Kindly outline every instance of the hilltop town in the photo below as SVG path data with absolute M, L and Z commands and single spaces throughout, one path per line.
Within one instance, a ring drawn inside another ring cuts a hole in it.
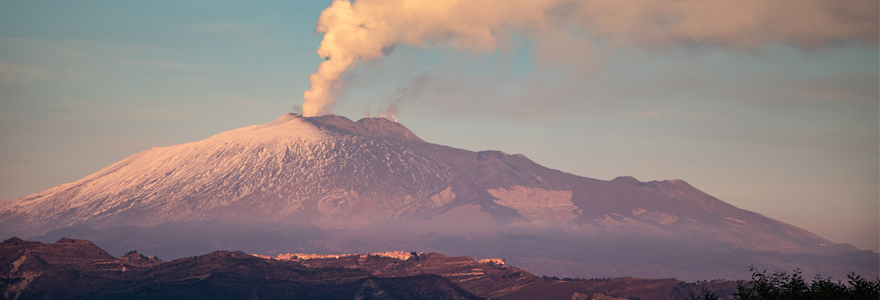
M 289 253 L 283 253 L 273 257 L 272 256 L 257 254 L 250 254 L 261 258 L 268 259 L 283 260 L 302 261 L 316 259 L 331 259 L 348 258 L 356 256 L 365 259 L 371 256 L 376 257 L 387 257 L 405 261 L 413 257 L 425 257 L 425 252 L 420 252 L 391 251 L 387 252 L 379 252 L 363 254 L 325 254 Z M 477 259 L 478 263 L 488 264 L 503 265 L 505 264 L 505 260 L 500 258 Z

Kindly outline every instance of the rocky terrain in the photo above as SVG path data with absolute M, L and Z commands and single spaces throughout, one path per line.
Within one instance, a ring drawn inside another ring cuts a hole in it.
M 421 253 L 402 258 L 373 255 L 345 255 L 334 257 L 302 259 L 295 257 L 280 259 L 258 257 L 238 251 L 222 251 L 166 262 L 140 255 L 133 251 L 122 257 L 114 258 L 92 243 L 84 240 L 62 239 L 50 245 L 13 238 L 0 243 L 0 271 L 3 275 L 0 284 L 1 299 L 281 299 L 558 299 L 641 299 L 648 300 L 685 299 L 691 292 L 709 288 L 722 296 L 730 295 L 735 289 L 735 282 L 687 283 L 672 279 L 646 279 L 624 278 L 583 280 L 577 279 L 542 278 L 517 268 L 492 262 L 480 262 L 468 257 L 451 257 L 436 253 Z
M 290 113 L 270 123 L 225 132 L 198 142 L 143 151 L 79 180 L 26 197 L 0 201 L 0 237 L 25 236 L 49 243 L 63 236 L 90 239 L 103 244 L 112 254 L 137 249 L 167 258 L 190 256 L 222 248 L 265 254 L 294 250 L 316 253 L 351 252 L 357 244 L 373 251 L 409 249 L 485 257 L 502 257 L 516 265 L 541 274 L 578 277 L 674 277 L 692 280 L 712 278 L 747 278 L 749 264 L 781 269 L 801 268 L 810 273 L 830 274 L 839 278 L 851 270 L 870 277 L 878 275 L 878 254 L 827 240 L 796 227 L 733 206 L 711 196 L 681 180 L 643 182 L 629 176 L 608 181 L 587 178 L 544 167 L 519 154 L 510 155 L 500 151 L 471 151 L 425 142 L 399 123 L 382 118 L 366 118 L 355 122 L 340 116 L 304 117 Z

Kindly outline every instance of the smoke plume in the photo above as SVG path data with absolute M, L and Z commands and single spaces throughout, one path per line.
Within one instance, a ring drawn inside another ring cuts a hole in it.
M 694 44 L 733 49 L 755 49 L 766 45 L 781 44 L 809 50 L 852 41 L 873 44 L 878 41 L 878 2 L 874 0 L 736 0 L 637 0 L 625 1 L 579 0 L 360 0 L 352 3 L 347 0 L 336 0 L 322 12 L 317 22 L 317 32 L 325 34 L 317 53 L 325 60 L 309 78 L 311 86 L 304 94 L 303 113 L 308 117 L 330 113 L 334 102 L 333 87 L 342 84 L 341 78 L 344 73 L 361 63 L 379 59 L 390 54 L 397 44 L 425 48 L 446 46 L 479 54 L 493 53 L 514 34 L 531 41 L 539 48 L 533 58 L 537 61 L 561 63 L 583 59 L 574 49 L 589 49 L 576 44 L 611 46 L 662 47 L 679 44 Z
M 407 87 L 398 88 L 395 97 L 391 100 L 387 106 L 379 110 L 378 113 L 380 117 L 384 117 L 396 121 L 396 114 L 398 114 L 400 107 L 406 103 L 414 100 L 424 93 L 430 80 L 429 74 L 422 74 L 412 79 Z

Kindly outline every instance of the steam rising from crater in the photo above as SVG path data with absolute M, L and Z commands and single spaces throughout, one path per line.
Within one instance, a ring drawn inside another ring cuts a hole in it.
M 535 50 L 532 58 L 539 63 L 553 62 L 563 65 L 589 58 L 589 49 L 596 44 L 607 46 L 631 46 L 655 48 L 684 43 L 736 49 L 753 49 L 772 44 L 783 44 L 809 50 L 849 41 L 876 43 L 878 39 L 878 2 L 874 0 L 827 1 L 823 0 L 700 0 L 643 0 L 621 1 L 589 0 L 360 0 L 352 3 L 347 0 L 335 0 L 318 18 L 316 31 L 325 34 L 317 53 L 325 60 L 309 78 L 311 88 L 303 94 L 304 102 L 302 107 L 305 117 L 331 113 L 334 101 L 333 89 L 342 85 L 341 75 L 361 63 L 376 60 L 388 55 L 400 44 L 422 48 L 446 46 L 479 54 L 493 53 L 515 33 L 533 43 Z

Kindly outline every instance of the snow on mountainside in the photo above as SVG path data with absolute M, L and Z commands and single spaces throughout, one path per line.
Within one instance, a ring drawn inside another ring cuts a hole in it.
M 422 232 L 470 230 L 477 224 L 483 229 L 509 233 L 548 227 L 584 237 L 648 235 L 694 245 L 792 253 L 819 253 L 833 243 L 798 228 L 735 207 L 706 194 L 681 180 L 641 182 L 629 176 L 606 181 L 582 177 L 542 167 L 521 155 L 508 155 L 499 151 L 473 152 L 425 142 L 400 124 L 381 118 L 366 118 L 355 122 L 340 116 L 305 117 L 290 113 L 270 123 L 225 132 L 198 142 L 142 151 L 82 179 L 29 196 L 0 202 L 0 235 L 32 236 L 77 223 L 100 229 L 123 225 L 152 226 L 170 222 L 214 220 L 252 224 L 274 222 L 338 230 L 367 228 L 380 225 L 413 222 L 409 229 Z M 844 250 L 858 250 L 840 244 Z
M 68 225 L 80 222 L 96 226 L 121 224 L 150 225 L 171 221 L 218 218 L 236 220 L 282 220 L 300 213 L 341 207 L 340 203 L 330 203 L 350 192 L 377 193 L 377 186 L 397 186 L 408 190 L 392 192 L 417 195 L 423 198 L 452 176 L 449 166 L 417 155 L 407 145 L 422 141 L 402 126 L 387 121 L 365 120 L 356 124 L 342 117 L 330 116 L 306 119 L 291 114 L 265 125 L 258 125 L 222 133 L 199 142 L 163 148 L 155 148 L 134 155 L 73 183 L 61 185 L 41 193 L 3 203 L 2 212 L 3 223 L 29 231 Z M 9 222 L 12 218 L 19 222 L 16 226 Z M 394 177 L 395 172 L 409 176 Z M 395 208 L 401 204 L 387 203 Z

